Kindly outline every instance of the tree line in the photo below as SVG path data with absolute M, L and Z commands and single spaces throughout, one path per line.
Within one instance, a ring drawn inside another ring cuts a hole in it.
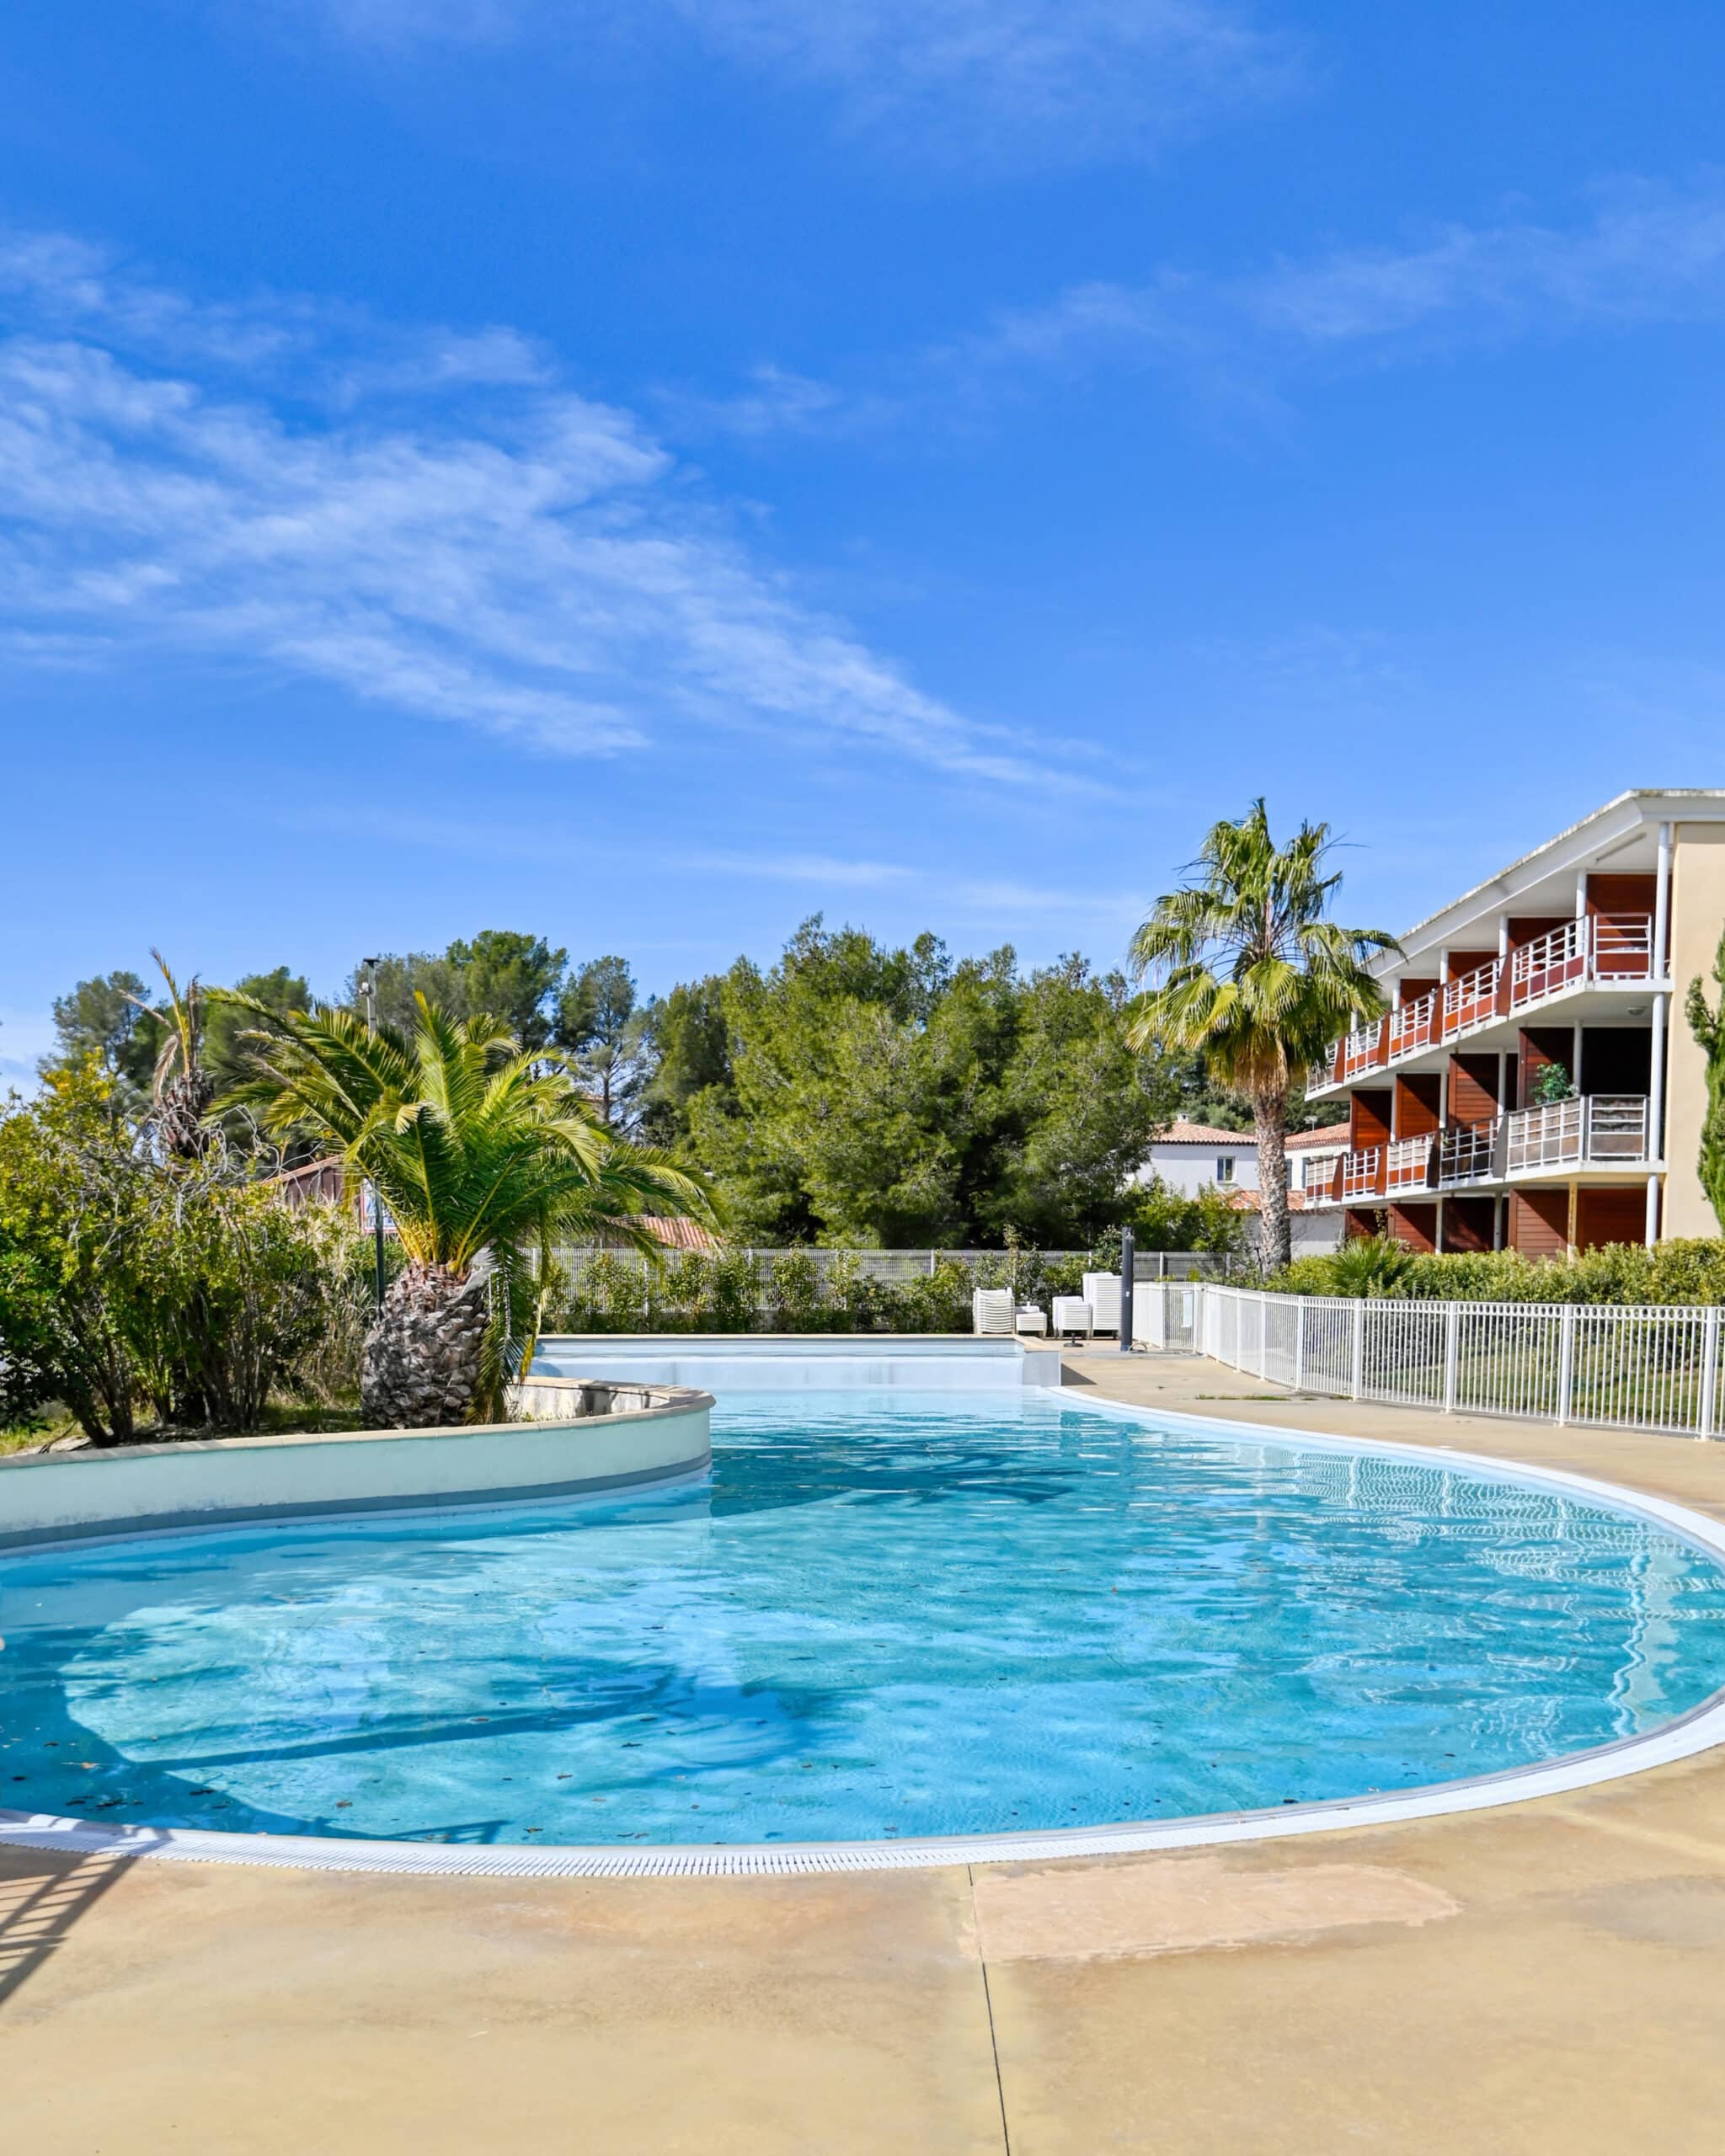
M 956 959 L 932 933 L 900 947 L 815 916 L 802 925 L 771 965 L 749 960 L 643 999 L 629 963 L 616 953 L 579 961 L 539 935 L 488 929 L 439 951 L 385 954 L 355 968 L 328 1002 L 366 1016 L 366 979 L 377 1023 L 411 1033 L 419 993 L 455 1018 L 495 1017 L 528 1054 L 564 1059 L 602 1120 L 617 1134 L 677 1154 L 709 1177 L 730 1234 L 740 1243 L 998 1246 L 1010 1236 L 1031 1246 L 1086 1247 L 1147 1202 L 1133 1180 L 1156 1130 L 1180 1114 L 1239 1129 L 1246 1118 L 1210 1083 L 1202 1058 L 1129 1045 L 1127 979 L 1073 956 L 1027 971 L 1009 945 L 980 958 Z M 57 1037 L 44 1071 L 96 1067 L 141 1112 L 164 1039 L 164 1021 L 138 974 L 119 970 L 78 983 L 52 1006 Z M 214 1091 L 223 1094 L 246 1077 L 243 1010 L 220 1001 L 206 1004 L 201 1055 Z M 306 974 L 281 964 L 230 984 L 251 1001 L 283 1014 L 313 1002 Z M 1162 1196 L 1157 1239 L 1214 1235 L 1215 1221 L 1173 1219 Z

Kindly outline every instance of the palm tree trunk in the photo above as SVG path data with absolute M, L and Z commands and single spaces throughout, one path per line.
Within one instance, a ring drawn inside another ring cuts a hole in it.
M 368 1424 L 382 1428 L 433 1428 L 460 1424 L 468 1419 L 480 1382 L 483 1345 L 490 1315 L 484 1279 L 457 1274 L 443 1266 L 412 1264 L 391 1283 L 364 1348 L 361 1381 L 362 1407 Z
M 1253 1107 L 1260 1188 L 1260 1263 L 1268 1273 L 1289 1264 L 1291 1252 L 1285 1138 L 1286 1091 L 1279 1090 L 1255 1096 Z

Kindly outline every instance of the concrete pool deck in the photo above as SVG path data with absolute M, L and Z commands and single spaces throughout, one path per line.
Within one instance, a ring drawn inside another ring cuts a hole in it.
M 147 2156 L 170 2149 L 243 2156 L 577 2152 L 582 2156 L 852 2156 L 852 2152 L 1323 2156 L 1341 2149 L 1498 2156 L 1690 2156 L 1725 2140 L 1725 1750 L 1595 1788 L 1484 1812 L 1277 1841 L 1096 1860 L 782 1878 L 574 1880 L 429 1877 L 122 1861 L 0 1849 L 0 2115 L 19 2156 Z M 1096 1352 L 1066 1356 L 1073 1384 L 1140 1405 L 1487 1454 L 1602 1477 L 1725 1518 L 1725 1445 L 1286 1398 L 1207 1362 Z

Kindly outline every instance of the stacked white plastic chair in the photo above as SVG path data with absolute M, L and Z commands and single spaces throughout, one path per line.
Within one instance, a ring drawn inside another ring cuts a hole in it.
M 1092 1330 L 1119 1332 L 1120 1321 L 1121 1283 L 1119 1276 L 1103 1273 L 1087 1273 L 1082 1277 L 1083 1298 L 1091 1308 Z
M 973 1291 L 973 1328 L 975 1334 L 1012 1337 L 1014 1331 L 1014 1298 L 1010 1289 L 979 1289 Z
M 1060 1296 L 1053 1299 L 1053 1331 L 1062 1337 L 1077 1334 L 1090 1335 L 1093 1330 L 1092 1314 L 1088 1301 L 1081 1297 Z

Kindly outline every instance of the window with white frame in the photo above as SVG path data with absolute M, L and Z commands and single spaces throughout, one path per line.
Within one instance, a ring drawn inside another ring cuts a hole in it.
M 1236 1155 L 1222 1155 L 1216 1158 L 1215 1179 L 1218 1187 L 1231 1187 L 1235 1182 Z

